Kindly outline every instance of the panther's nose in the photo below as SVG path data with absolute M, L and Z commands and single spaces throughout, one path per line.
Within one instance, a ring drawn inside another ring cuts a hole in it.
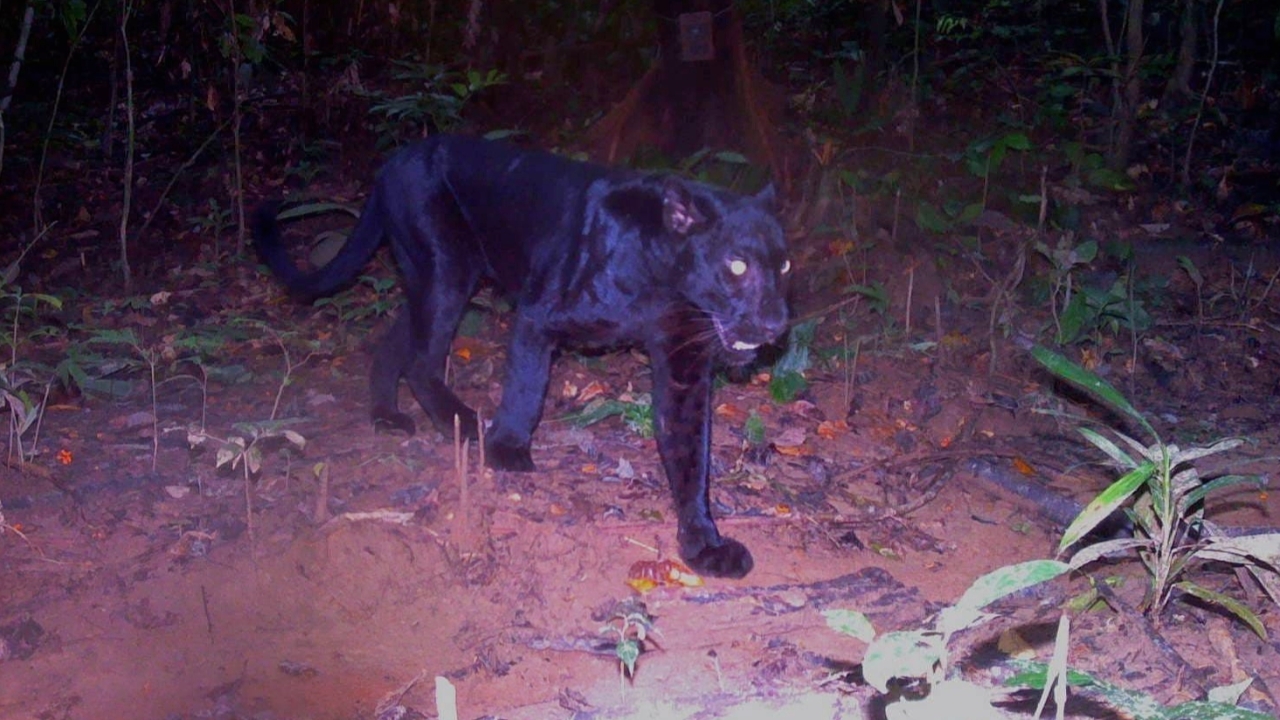
M 758 320 L 759 325 L 764 334 L 771 340 L 776 340 L 786 332 L 788 325 L 789 314 L 785 306 L 767 309 L 762 312 Z

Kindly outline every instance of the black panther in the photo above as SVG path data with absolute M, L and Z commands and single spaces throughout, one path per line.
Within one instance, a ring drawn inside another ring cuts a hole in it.
M 308 300 L 326 296 L 353 280 L 387 238 L 402 276 L 406 305 L 376 352 L 370 376 L 374 424 L 412 434 L 415 423 L 398 409 L 397 386 L 403 377 L 430 420 L 448 435 L 456 415 L 473 438 L 477 416 L 444 383 L 446 361 L 459 322 L 482 277 L 513 300 L 515 309 L 501 403 L 486 434 L 487 463 L 500 470 L 534 471 L 530 439 L 541 417 L 553 357 L 561 345 L 641 346 L 650 357 L 657 443 L 677 509 L 680 556 L 696 571 L 713 576 L 743 577 L 754 565 L 746 546 L 719 533 L 710 512 L 709 465 L 713 364 L 747 364 L 761 345 L 775 341 L 787 328 L 786 278 L 791 268 L 771 186 L 748 197 L 678 177 L 600 166 L 466 136 L 436 136 L 400 150 L 383 166 L 350 239 L 332 261 L 309 275 L 298 270 L 281 243 L 274 204 L 263 205 L 255 214 L 252 231 L 260 257 L 294 294 Z

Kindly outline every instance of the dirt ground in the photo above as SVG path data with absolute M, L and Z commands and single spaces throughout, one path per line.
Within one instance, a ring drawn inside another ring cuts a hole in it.
M 534 451 L 536 474 L 480 473 L 474 448 L 461 469 L 451 440 L 425 427 L 414 438 L 375 434 L 367 421 L 366 355 L 357 342 L 308 359 L 280 390 L 280 414 L 308 441 L 303 452 L 267 451 L 247 496 L 242 470 L 217 469 L 213 449 L 190 449 L 188 430 L 201 425 L 213 436 L 236 434 L 235 423 L 270 416 L 286 362 L 268 337 L 233 351 L 253 379 L 240 383 L 177 381 L 158 386 L 154 406 L 144 376 L 127 399 L 55 398 L 43 420 L 36 462 L 0 468 L 0 499 L 9 531 L 0 536 L 0 710 L 2 718 L 436 718 L 436 676 L 452 682 L 462 718 L 872 718 L 879 702 L 856 671 L 866 645 L 828 629 L 822 611 L 846 607 L 866 612 L 881 631 L 918 628 L 986 571 L 1014 562 L 1051 556 L 1063 525 L 1010 488 L 1027 485 L 1084 503 L 1117 476 L 1065 421 L 1035 411 L 1056 408 L 1101 417 L 1095 405 L 1058 393 L 1015 336 L 988 346 L 989 282 L 961 262 L 946 270 L 930 247 L 881 242 L 865 259 L 865 274 L 889 287 L 890 304 L 882 313 L 855 302 L 833 310 L 817 281 L 834 263 L 825 240 L 798 237 L 798 316 L 826 310 L 815 347 L 857 351 L 815 364 L 800 399 L 778 404 L 760 374 L 717 390 L 713 496 L 723 531 L 751 547 L 757 567 L 746 579 L 636 591 L 627 584 L 634 562 L 664 559 L 674 548 L 674 519 L 654 445 L 615 418 L 584 428 L 566 419 L 592 396 L 647 390 L 647 365 L 635 352 L 560 357 Z M 1124 336 L 1094 345 L 1098 366 L 1174 441 L 1190 445 L 1233 434 L 1248 437 L 1232 470 L 1267 475 L 1277 471 L 1280 351 L 1276 297 L 1259 282 L 1240 317 L 1218 305 L 1197 323 L 1196 295 L 1172 258 L 1193 253 L 1211 288 L 1227 289 L 1247 261 L 1260 278 L 1273 277 L 1278 263 L 1263 247 L 1173 247 L 1154 241 L 1141 272 L 1170 283 L 1157 325 L 1132 348 Z M 1280 686 L 1280 616 L 1262 595 L 1222 568 L 1204 568 L 1195 577 L 1257 609 L 1273 639 L 1262 641 L 1241 624 L 1202 606 L 1177 601 L 1157 624 L 1128 609 L 1072 610 L 1071 665 L 1168 702 L 1203 697 L 1204 689 L 1253 676 L 1246 704 L 1274 714 Z M 235 287 L 202 288 L 178 272 L 171 304 L 133 311 L 153 326 L 177 323 L 175 305 L 200 305 L 219 323 L 251 306 L 308 338 L 335 332 L 331 313 L 283 301 L 273 281 L 244 268 L 225 279 Z M 1089 586 L 1083 574 L 1002 602 L 997 619 L 959 637 L 955 655 L 966 676 L 988 685 L 998 636 L 1013 628 L 1045 660 L 1061 609 Z M 488 313 L 478 334 L 459 339 L 452 374 L 462 396 L 489 413 L 497 404 L 506 317 Z M 638 597 L 654 625 L 631 679 L 622 678 L 607 625 Z M 1209 501 L 1214 519 L 1239 528 L 1277 525 L 1278 495 L 1244 488 Z M 1130 609 L 1142 598 L 1143 575 L 1134 561 L 1091 567 Z M 748 443 L 742 428 L 753 412 L 764 421 L 766 444 Z M 1041 311 L 1019 310 L 1010 326 L 1030 330 L 1049 321 Z M 1116 717 L 1083 698 L 1069 706 L 1071 717 Z M 1021 241 L 1012 232 L 989 237 L 988 258 Z

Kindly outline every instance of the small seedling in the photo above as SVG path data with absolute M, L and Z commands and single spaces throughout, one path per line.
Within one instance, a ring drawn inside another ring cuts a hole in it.
M 188 430 L 188 443 L 191 448 L 201 447 L 211 443 L 216 445 L 216 467 L 220 469 L 228 465 L 233 471 L 239 468 L 243 475 L 246 504 L 246 522 L 251 544 L 254 540 L 254 528 L 252 520 L 252 479 L 260 471 L 264 453 L 269 449 L 285 444 L 290 445 L 300 451 L 305 448 L 306 440 L 299 432 L 288 429 L 287 425 L 299 422 L 296 418 L 255 422 L 234 423 L 233 428 L 237 434 L 222 438 L 209 434 L 205 429 L 193 427 Z
M 616 638 L 615 653 L 619 661 L 619 672 L 620 688 L 624 687 L 625 679 L 634 677 L 637 662 L 639 657 L 643 652 L 651 634 L 660 634 L 654 626 L 654 618 L 650 616 L 644 603 L 635 597 L 618 602 L 608 623 L 600 628 L 600 634 Z

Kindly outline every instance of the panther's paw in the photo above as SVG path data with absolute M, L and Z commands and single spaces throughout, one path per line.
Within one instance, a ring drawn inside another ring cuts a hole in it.
M 372 413 L 372 423 L 376 433 L 388 432 L 393 433 L 400 433 L 412 437 L 416 432 L 416 426 L 413 420 L 407 415 L 397 411 L 385 409 L 375 409 Z
M 715 577 L 742 578 L 752 570 L 754 562 L 750 552 L 741 542 L 725 537 L 720 537 L 713 543 L 703 543 L 696 547 L 682 547 L 682 557 L 692 570 L 700 574 Z
M 519 472 L 531 472 L 536 470 L 529 445 L 512 445 L 491 440 L 486 445 L 486 462 L 489 467 L 500 470 Z

